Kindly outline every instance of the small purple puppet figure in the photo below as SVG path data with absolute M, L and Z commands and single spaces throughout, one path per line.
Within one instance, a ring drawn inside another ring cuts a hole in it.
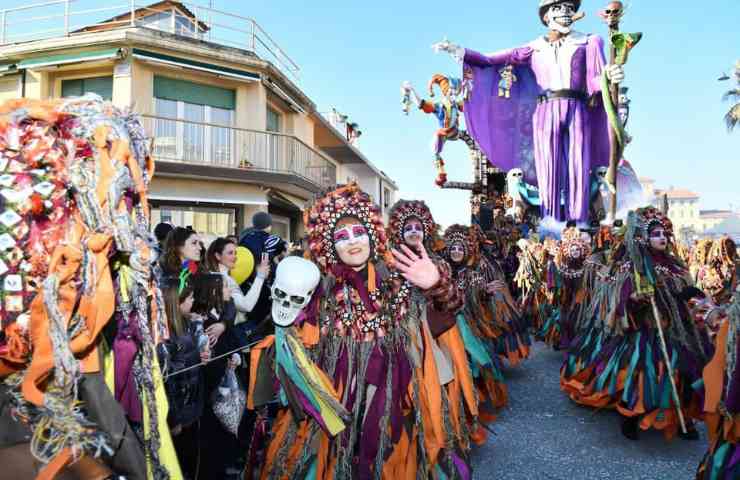
M 571 29 L 573 23 L 584 16 L 579 11 L 581 0 L 539 0 L 539 18 L 549 31 L 525 46 L 486 55 L 455 45 L 446 40 L 432 46 L 435 51 L 449 53 L 464 65 L 464 72 L 471 74 L 475 86 L 465 104 L 466 127 L 491 162 L 503 171 L 522 168 L 526 182 L 539 186 L 542 214 L 560 220 L 587 221 L 589 216 L 590 172 L 599 167 L 608 165 L 610 149 L 607 120 L 600 96 L 600 82 L 603 71 L 611 83 L 620 83 L 625 77 L 620 65 L 605 66 L 602 39 L 596 35 L 582 34 Z M 500 86 L 511 84 L 509 91 L 501 91 Z M 507 82 L 507 75 L 513 75 L 517 82 Z

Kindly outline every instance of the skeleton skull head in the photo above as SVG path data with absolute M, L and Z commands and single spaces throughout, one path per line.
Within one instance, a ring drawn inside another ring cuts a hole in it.
M 549 29 L 565 35 L 569 34 L 578 8 L 575 2 L 567 0 L 550 5 L 545 16 L 545 20 Z
M 523 179 L 523 170 L 518 168 L 515 168 L 510 170 L 507 174 L 507 178 L 510 183 L 513 179 L 518 181 Z
M 293 324 L 301 310 L 308 304 L 320 280 L 320 274 L 316 265 L 309 261 L 299 257 L 288 257 L 280 262 L 277 266 L 275 280 L 271 289 L 273 302 L 272 309 L 273 322 L 280 327 L 287 327 Z
M 608 168 L 601 166 L 603 167 L 598 167 L 596 170 L 596 175 L 597 179 L 601 182 L 605 181 L 608 172 Z
M 618 24 L 624 14 L 624 4 L 620 1 L 611 1 L 601 13 L 600 11 L 600 15 L 604 20 L 610 26 Z

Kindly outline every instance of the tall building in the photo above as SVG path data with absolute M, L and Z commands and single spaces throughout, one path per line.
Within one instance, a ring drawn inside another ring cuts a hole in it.
M 271 212 L 276 232 L 293 241 L 302 235 L 302 212 L 310 198 L 324 188 L 355 178 L 386 211 L 394 200 L 398 186 L 363 155 L 350 138 L 321 115 L 311 98 L 298 85 L 299 67 L 257 22 L 229 13 L 166 0 L 140 8 L 133 7 L 123 12 L 104 7 L 78 12 L 72 2 L 61 13 L 56 2 L 0 11 L 0 101 L 16 97 L 47 99 L 95 93 L 121 107 L 131 107 L 143 117 L 158 167 L 151 187 L 152 223 L 167 221 L 194 228 L 210 236 L 233 234 L 250 225 L 252 215 L 259 210 Z

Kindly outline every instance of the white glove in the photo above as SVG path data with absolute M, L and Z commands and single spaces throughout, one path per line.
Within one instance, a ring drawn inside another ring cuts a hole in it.
M 619 65 L 608 65 L 605 70 L 606 70 L 607 79 L 614 84 L 618 84 L 624 82 L 625 76 L 623 66 Z
M 404 81 L 401 86 L 402 92 L 410 92 L 412 88 L 412 84 L 408 81 Z
M 445 38 L 440 42 L 438 42 L 432 45 L 432 49 L 433 49 L 435 53 L 446 52 L 452 55 L 457 61 L 462 62 L 465 54 L 465 49 L 457 45 L 450 42 Z

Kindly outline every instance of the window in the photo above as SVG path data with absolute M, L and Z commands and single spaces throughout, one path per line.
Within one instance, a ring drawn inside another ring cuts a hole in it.
M 267 113 L 266 130 L 272 132 L 281 132 L 281 113 L 274 109 L 268 106 L 267 109 Z
M 210 239 L 232 235 L 236 232 L 236 208 L 214 208 L 195 206 L 183 206 L 161 205 L 153 207 L 151 215 L 151 224 L 156 225 L 161 222 L 168 222 L 176 226 L 183 227 L 191 226 L 206 239 Z
M 66 80 L 62 80 L 62 97 L 68 97 L 81 96 L 87 93 L 94 93 L 99 95 L 105 100 L 112 101 L 113 85 L 113 76 L 103 76 L 97 77 Z
M 271 215 L 273 223 L 272 224 L 272 234 L 276 235 L 283 239 L 287 241 L 291 241 L 291 223 L 289 218 L 275 215 Z
M 383 188 L 383 208 L 386 209 L 390 207 L 391 199 L 391 194 L 390 189 L 386 188 Z
M 158 117 L 155 124 L 156 141 L 154 155 L 164 159 L 194 163 L 205 163 L 232 167 L 236 166 L 235 132 L 228 127 L 233 126 L 235 103 L 235 91 L 202 84 L 155 76 L 154 91 L 155 97 L 154 104 L 155 112 Z

